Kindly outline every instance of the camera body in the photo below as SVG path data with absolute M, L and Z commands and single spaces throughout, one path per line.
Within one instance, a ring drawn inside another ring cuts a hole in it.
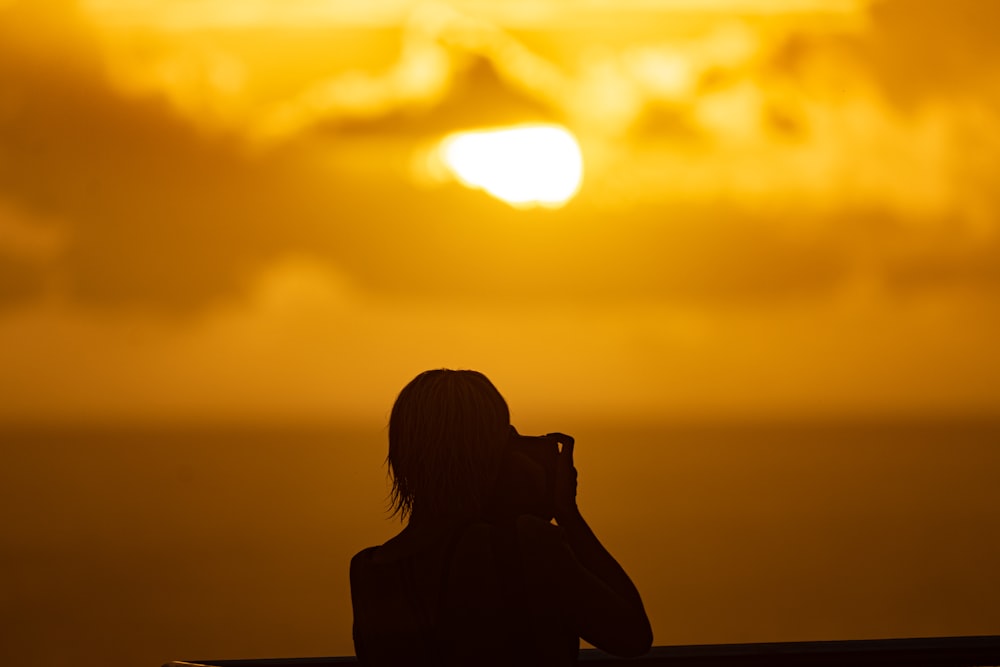
M 559 433 L 551 433 L 540 436 L 521 436 L 512 425 L 508 450 L 501 469 L 491 513 L 497 519 L 514 519 L 521 514 L 531 514 L 548 521 L 554 518 L 556 466 L 560 442 L 572 442 L 572 437 Z

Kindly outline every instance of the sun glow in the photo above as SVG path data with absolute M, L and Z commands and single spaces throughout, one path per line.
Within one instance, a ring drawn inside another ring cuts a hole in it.
M 561 207 L 574 196 L 580 187 L 583 171 L 582 155 L 577 141 L 569 131 L 559 126 L 538 125 L 456 133 L 448 136 L 439 144 L 438 156 L 450 175 L 469 188 L 482 189 L 492 196 L 518 208 L 544 207 L 551 208 Z

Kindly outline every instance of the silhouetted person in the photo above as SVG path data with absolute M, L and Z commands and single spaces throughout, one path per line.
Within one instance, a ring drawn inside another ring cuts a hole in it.
M 356 655 L 364 665 L 568 665 L 576 662 L 580 637 L 608 653 L 629 657 L 646 653 L 652 642 L 652 632 L 639 595 L 627 574 L 597 539 L 577 509 L 573 439 L 560 433 L 536 438 L 520 437 L 510 424 L 508 406 L 498 391 L 482 373 L 441 369 L 421 373 L 401 391 L 390 414 L 388 463 L 392 479 L 391 501 L 394 513 L 409 519 L 405 529 L 381 546 L 364 549 L 352 559 L 350 571 Z

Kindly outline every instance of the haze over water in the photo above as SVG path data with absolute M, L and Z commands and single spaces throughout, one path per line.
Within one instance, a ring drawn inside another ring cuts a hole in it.
M 352 655 L 347 561 L 360 548 L 386 540 L 399 526 L 385 515 L 384 432 L 373 425 L 347 429 L 99 429 L 88 432 L 5 433 L 0 550 L 5 577 L 0 660 L 25 667 L 70 664 L 86 667 L 160 664 L 171 659 Z M 1000 468 L 1000 423 L 900 423 L 691 425 L 567 424 L 577 437 L 581 508 L 605 543 L 631 573 L 644 597 L 658 645 L 980 634 L 996 633 L 1000 618 L 997 608 L 1000 506 L 995 499 L 994 473 Z

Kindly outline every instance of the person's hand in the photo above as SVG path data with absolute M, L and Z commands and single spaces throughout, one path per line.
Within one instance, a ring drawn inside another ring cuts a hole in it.
M 557 523 L 561 524 L 579 514 L 576 502 L 577 478 L 577 472 L 573 462 L 574 438 L 563 434 L 551 434 L 556 436 L 561 447 L 556 460 L 554 497 L 554 514 Z

